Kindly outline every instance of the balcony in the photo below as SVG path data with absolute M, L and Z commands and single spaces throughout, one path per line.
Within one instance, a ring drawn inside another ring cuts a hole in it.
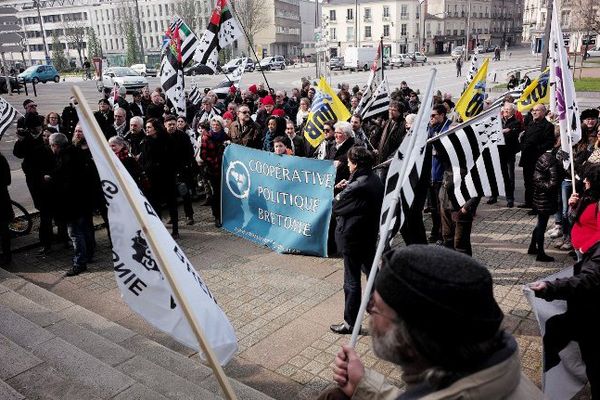
M 364 16 L 363 18 L 363 22 L 368 22 L 368 23 L 372 22 L 372 17 L 370 16 Z
M 384 21 L 389 21 L 391 20 L 390 16 L 383 16 L 382 19 Z

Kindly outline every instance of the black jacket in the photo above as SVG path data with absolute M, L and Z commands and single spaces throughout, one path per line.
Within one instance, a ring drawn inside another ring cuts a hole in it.
M 336 226 L 335 237 L 338 250 L 343 253 L 361 252 L 368 250 L 373 250 L 377 240 L 380 213 L 382 204 L 384 187 L 379 178 L 369 169 L 358 169 L 350 178 L 347 187 L 335 197 L 333 205 L 333 214 L 336 218 Z
M 550 215 L 555 213 L 558 209 L 558 196 L 562 179 L 561 172 L 561 168 L 554 152 L 548 151 L 540 156 L 536 162 L 533 177 L 533 207 L 541 214 Z
M 0 221 L 5 224 L 11 219 L 12 215 L 12 210 L 10 202 L 10 197 L 8 189 L 11 183 L 11 174 L 9 165 L 5 157 L 0 152 Z
M 388 120 L 385 124 L 382 130 L 377 132 L 378 133 L 371 138 L 371 143 L 378 150 L 377 159 L 377 163 L 381 163 L 392 157 L 399 147 L 406 133 L 405 126 L 403 117 L 396 120 Z
M 510 119 L 502 119 L 502 129 L 510 129 L 510 131 L 503 133 L 505 142 L 505 145 L 499 146 L 499 151 L 501 156 L 506 156 L 513 155 L 517 153 L 521 150 L 519 142 L 519 136 L 523 129 L 522 125 L 517 118 L 513 115 Z
M 349 137 L 338 149 L 334 141 L 329 148 L 327 154 L 326 159 L 330 160 L 339 161 L 336 171 L 335 183 L 337 183 L 344 179 L 349 179 L 350 173 L 347 163 L 347 153 L 354 144 L 354 138 Z
M 555 141 L 554 130 L 554 125 L 545 119 L 532 122 L 526 129 L 521 142 L 521 157 L 520 164 L 521 166 L 529 164 L 534 166 L 540 156 L 547 150 L 552 148 Z
M 27 134 L 24 138 L 16 141 L 14 146 L 13 153 L 17 158 L 23 159 L 22 168 L 26 178 L 27 185 L 36 209 L 40 210 L 49 206 L 49 197 L 48 184 L 44 180 L 44 175 L 47 175 L 55 166 L 55 159 L 53 154 L 49 147 L 44 144 L 43 139 L 41 135 L 35 138 L 30 134 Z
M 172 134 L 168 134 L 170 153 L 175 170 L 176 173 L 180 182 L 191 182 L 193 178 L 192 174 L 193 170 L 194 158 L 194 149 L 189 136 L 185 133 L 178 130 Z
M 101 130 L 105 136 L 107 140 L 116 135 L 116 131 L 114 127 L 114 117 L 112 111 L 105 113 L 99 111 L 94 112 L 94 116 L 96 119 Z

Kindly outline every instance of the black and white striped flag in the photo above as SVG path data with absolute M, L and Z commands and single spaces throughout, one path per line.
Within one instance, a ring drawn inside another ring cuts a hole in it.
M 522 96 L 524 88 L 524 83 L 517 87 L 506 92 L 502 94 L 494 100 L 489 107 L 490 108 L 494 108 L 504 104 L 504 99 L 508 96 L 512 97 L 515 101 L 519 99 Z
M 211 89 L 216 94 L 219 99 L 223 100 L 228 96 L 231 86 L 233 86 L 238 89 L 247 64 L 247 58 L 230 74 L 226 75 L 225 79 Z
M 501 121 L 497 108 L 488 111 L 462 125 L 452 129 L 450 133 L 440 138 L 440 143 L 444 148 L 452 165 L 454 181 L 454 194 L 457 204 L 464 205 L 469 198 L 484 196 L 494 196 L 505 195 L 505 189 L 498 149 L 498 145 L 504 144 Z
M 427 121 L 432 111 L 433 85 L 429 84 L 429 89 L 423 98 L 423 106 L 413 127 L 404 137 L 398 150 L 392 159 L 388 171 L 380 219 L 380 238 L 387 238 L 388 241 L 392 239 L 391 235 L 396 225 L 396 219 L 400 217 L 400 223 L 397 228 L 401 229 L 405 221 L 404 215 L 408 213 L 416 195 L 417 184 L 423 168 L 427 143 Z M 399 215 L 394 215 L 391 224 L 386 225 L 386 220 L 389 213 L 398 211 Z M 433 72 L 431 82 L 436 77 Z M 398 201 L 393 200 L 397 197 Z
M 0 96 L 0 140 L 5 132 L 12 122 L 18 113 L 17 110 L 4 99 Z
M 362 112 L 362 120 L 365 120 L 369 118 L 375 117 L 381 114 L 387 114 L 390 102 L 390 98 L 387 80 L 385 77 L 374 93 L 371 99 Z
M 173 21 L 170 26 L 170 31 L 174 33 L 177 28 L 181 39 L 181 50 L 182 60 L 181 62 L 182 66 L 186 66 L 192 59 L 199 42 L 198 38 L 188 25 L 179 17 L 175 16 Z
M 197 105 L 201 100 L 202 99 L 202 95 L 199 88 L 195 85 L 194 85 L 188 95 L 188 99 L 193 105 Z

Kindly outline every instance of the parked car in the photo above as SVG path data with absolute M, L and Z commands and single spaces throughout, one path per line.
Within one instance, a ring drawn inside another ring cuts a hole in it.
M 142 76 L 149 76 L 156 77 L 158 72 L 157 69 L 149 67 L 145 64 L 132 64 L 130 68 L 141 75 Z
M 126 88 L 127 92 L 131 92 L 137 90 L 149 85 L 146 77 L 142 76 L 130 68 L 126 67 L 109 67 L 103 73 L 102 80 L 102 84 L 97 86 L 100 91 L 105 87 L 112 87 L 115 85 Z
M 423 54 L 419 52 L 414 52 L 416 53 L 409 53 L 409 55 L 415 62 L 419 63 L 423 63 L 427 62 L 427 57 Z
M 400 55 L 392 56 L 390 59 L 390 66 L 395 67 L 401 67 L 405 65 L 405 58 L 402 57 L 402 54 L 398 54 Z
M 203 75 L 213 75 L 214 71 L 209 67 L 203 64 L 195 64 L 190 67 L 184 68 L 184 75 L 190 76 Z M 222 70 L 220 66 L 217 66 L 217 72 L 220 72 Z
M 222 71 L 225 73 L 230 73 L 237 69 L 246 59 L 246 63 L 245 72 L 253 72 L 255 69 L 255 65 L 253 61 L 247 57 L 239 57 L 241 58 L 236 58 L 231 60 L 222 67 Z
M 452 58 L 455 59 L 463 56 L 464 51 L 464 47 L 462 46 L 457 46 L 452 50 L 451 55 Z
M 265 57 L 259 62 L 258 67 L 259 70 L 269 70 L 278 69 L 282 70 L 285 69 L 285 60 L 283 56 L 269 56 Z
M 25 82 L 32 82 L 36 84 L 40 82 L 45 83 L 49 81 L 53 81 L 57 83 L 60 81 L 60 76 L 58 72 L 53 65 L 36 65 L 28 68 L 17 76 Z
M 12 91 L 12 92 L 16 92 L 23 87 L 20 80 L 13 76 L 10 76 L 10 83 Z M 6 76 L 0 76 L 0 93 L 4 94 L 9 92 L 8 91 L 8 90 L 6 82 Z
M 339 70 L 343 70 L 344 68 L 344 58 L 342 57 L 332 57 L 329 62 L 329 66 L 330 70 L 338 69 Z
M 592 50 L 588 50 L 585 58 L 587 59 L 591 57 L 600 57 L 600 48 L 598 49 Z
M 481 45 L 477 45 L 475 49 L 478 53 L 483 53 L 485 52 L 485 48 Z
M 490 45 L 485 48 L 485 52 L 494 52 L 496 47 L 497 46 L 491 45 Z

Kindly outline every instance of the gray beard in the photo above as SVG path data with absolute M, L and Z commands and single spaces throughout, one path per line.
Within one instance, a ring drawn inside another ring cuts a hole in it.
M 372 342 L 373 350 L 376 356 L 382 359 L 405 368 L 413 365 L 416 361 L 416 354 L 412 347 L 409 338 L 405 337 L 408 333 L 403 333 L 402 330 L 395 322 L 388 331 L 382 334 L 371 328 L 372 336 Z

